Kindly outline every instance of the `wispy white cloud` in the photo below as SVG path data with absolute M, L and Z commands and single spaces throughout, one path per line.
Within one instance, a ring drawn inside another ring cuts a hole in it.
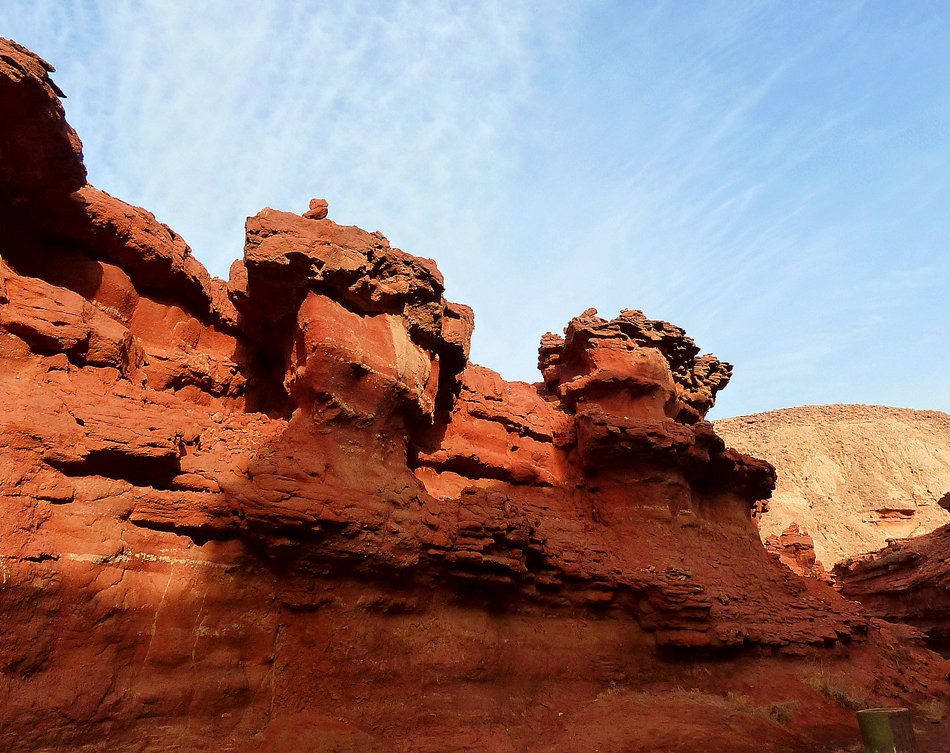
M 267 205 L 301 211 L 311 196 L 328 197 L 333 219 L 381 230 L 409 252 L 436 258 L 447 278 L 449 297 L 475 305 L 477 325 L 473 357 L 510 377 L 534 380 L 537 337 L 592 304 L 609 316 L 626 306 L 684 325 L 702 346 L 737 364 L 736 377 L 716 410 L 722 415 L 804 402 L 867 400 L 950 409 L 950 393 L 919 377 L 923 361 L 948 371 L 950 355 L 934 356 L 934 343 L 948 330 L 941 289 L 949 273 L 949 176 L 950 67 L 944 44 L 950 13 L 925 9 L 873 12 L 862 3 L 779 2 L 623 3 L 398 2 L 202 3 L 37 0 L 0 6 L 0 31 L 33 48 L 58 67 L 57 82 L 68 92 L 67 113 L 83 139 L 92 182 L 149 209 L 181 232 L 212 271 L 221 275 L 242 249 L 244 217 Z M 887 364 L 880 345 L 890 340 L 901 363 Z
M 334 217 L 369 225 L 403 217 L 387 230 L 396 233 L 411 220 L 420 228 L 430 227 L 465 203 L 485 203 L 495 194 L 514 162 L 506 148 L 516 109 L 529 93 L 537 59 L 530 47 L 547 44 L 545 25 L 557 31 L 567 10 L 539 12 L 505 3 L 375 2 L 311 3 L 204 2 L 197 5 L 161 2 L 86 2 L 75 6 L 52 2 L 24 3 L 23 17 L 8 13 L 29 42 L 57 62 L 59 83 L 68 91 L 67 112 L 83 138 L 91 181 L 172 220 L 198 253 L 220 274 L 241 250 L 242 213 L 254 213 L 267 203 L 299 210 L 312 195 L 327 195 Z

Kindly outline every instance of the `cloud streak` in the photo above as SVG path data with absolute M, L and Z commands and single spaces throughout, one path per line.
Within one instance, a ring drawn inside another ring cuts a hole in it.
M 512 378 L 534 380 L 537 338 L 592 304 L 608 316 L 627 306 L 684 326 L 701 345 L 736 364 L 736 377 L 716 408 L 720 416 L 811 402 L 875 402 L 950 410 L 949 393 L 927 374 L 948 368 L 943 290 L 950 268 L 948 244 L 950 69 L 944 47 L 950 14 L 938 10 L 884 11 L 863 5 L 704 2 L 692 4 L 561 3 L 315 2 L 290 4 L 210 1 L 191 8 L 172 2 L 41 1 L 0 7 L 0 29 L 57 65 L 56 81 L 68 92 L 67 115 L 82 137 L 91 181 L 124 199 L 147 207 L 179 231 L 213 272 L 222 276 L 243 245 L 243 219 L 266 205 L 301 212 L 312 195 L 329 198 L 332 219 L 382 231 L 408 252 L 435 258 L 446 276 L 449 297 L 475 306 L 477 326 L 472 357 Z

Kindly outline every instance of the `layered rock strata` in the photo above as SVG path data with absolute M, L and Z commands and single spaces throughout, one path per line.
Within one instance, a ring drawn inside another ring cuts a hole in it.
M 889 621 L 906 623 L 914 626 L 926 633 L 930 646 L 950 657 L 950 526 L 945 526 L 926 535 L 911 539 L 893 540 L 882 550 L 846 560 L 835 568 L 836 581 L 843 594 L 862 603 L 873 613 Z
M 180 237 L 153 217 L 86 184 L 78 139 L 66 123 L 48 65 L 15 44 L 0 40 L 0 185 L 0 613 L 0 748 L 21 751 L 293 751 L 577 750 L 579 745 L 629 750 L 792 751 L 851 742 L 855 728 L 848 702 L 929 702 L 947 692 L 945 663 L 821 584 L 777 567 L 759 543 L 749 511 L 775 484 L 771 465 L 727 448 L 704 417 L 730 368 L 699 351 L 681 330 L 628 310 L 610 321 L 588 311 L 541 343 L 542 384 L 512 383 L 467 361 L 472 311 L 446 300 L 436 264 L 393 249 L 382 235 L 334 224 L 319 200 L 303 216 L 267 209 L 248 220 L 245 252 L 226 283 L 208 276 Z M 900 673 L 896 650 L 914 658 L 914 672 Z

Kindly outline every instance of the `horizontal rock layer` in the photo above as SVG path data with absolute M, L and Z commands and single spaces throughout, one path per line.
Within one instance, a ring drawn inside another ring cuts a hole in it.
M 839 588 L 847 597 L 859 601 L 873 613 L 887 620 L 908 623 L 925 632 L 932 647 L 950 657 L 950 526 L 945 526 L 928 534 L 912 539 L 893 540 L 882 550 L 852 558 L 839 564 L 834 572 Z

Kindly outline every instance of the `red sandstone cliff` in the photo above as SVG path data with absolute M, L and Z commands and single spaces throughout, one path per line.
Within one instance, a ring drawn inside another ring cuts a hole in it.
M 771 560 L 759 542 L 749 511 L 775 484 L 772 466 L 727 448 L 704 417 L 730 368 L 699 351 L 682 330 L 629 310 L 609 321 L 587 311 L 540 345 L 541 384 L 510 383 L 467 360 L 473 312 L 446 300 L 436 264 L 393 249 L 382 235 L 333 224 L 319 205 L 303 216 L 267 209 L 249 219 L 243 260 L 234 264 L 228 284 L 209 277 L 180 237 L 153 217 L 86 184 L 78 139 L 65 121 L 48 65 L 13 43 L 0 41 L 0 499 L 0 748 L 11 750 L 551 751 L 608 750 L 805 751 L 852 743 L 856 733 L 849 706 L 867 702 L 933 703 L 947 694 L 946 662 L 819 583 L 800 579 Z

